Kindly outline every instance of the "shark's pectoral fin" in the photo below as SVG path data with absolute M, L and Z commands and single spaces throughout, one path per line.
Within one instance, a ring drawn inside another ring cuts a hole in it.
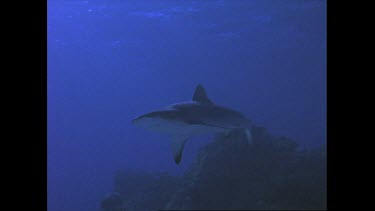
M 173 137 L 172 135 L 171 146 L 174 158 L 175 163 L 178 164 L 180 163 L 184 146 L 189 137 L 184 135 L 174 135 Z

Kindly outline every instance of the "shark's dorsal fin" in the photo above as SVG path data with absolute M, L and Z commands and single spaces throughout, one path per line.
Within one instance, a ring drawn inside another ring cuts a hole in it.
M 213 102 L 208 98 L 204 88 L 201 84 L 198 84 L 195 90 L 195 92 L 192 100 L 198 102 L 202 103 L 213 104 Z
M 170 138 L 172 138 L 171 142 L 171 146 L 174 158 L 175 163 L 178 164 L 180 163 L 184 146 L 189 137 L 188 136 L 180 135 L 174 135 Z

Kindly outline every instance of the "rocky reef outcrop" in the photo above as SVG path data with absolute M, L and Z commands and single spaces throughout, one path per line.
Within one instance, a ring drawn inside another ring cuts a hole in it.
M 285 137 L 276 137 L 269 134 L 265 128 L 255 126 L 252 130 L 254 143 L 249 146 L 241 133 L 233 133 L 228 136 L 217 135 L 214 141 L 202 148 L 196 160 L 185 174 L 179 177 L 162 174 L 157 175 L 138 172 L 119 171 L 115 176 L 114 195 L 112 201 L 104 199 L 102 205 L 102 211 L 116 210 L 109 207 L 109 202 L 113 202 L 113 206 L 125 210 L 147 210 L 170 209 L 176 210 L 181 209 L 187 210 L 240 209 L 289 210 L 326 209 L 326 146 L 308 150 L 300 148 L 296 142 Z

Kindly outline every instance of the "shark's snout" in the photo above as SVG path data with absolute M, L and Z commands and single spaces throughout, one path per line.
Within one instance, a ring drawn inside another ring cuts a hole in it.
M 139 126 L 140 123 L 143 119 L 143 117 L 139 116 L 137 117 L 135 117 L 135 118 L 131 120 L 131 123 L 134 125 Z
M 135 124 L 141 120 L 141 117 L 137 117 L 131 120 L 132 125 L 133 124 Z
M 151 119 L 154 118 L 158 117 L 157 116 L 157 112 L 153 112 L 149 113 L 139 116 L 135 118 L 131 121 L 134 124 L 138 124 Z
M 131 121 L 131 123 L 138 126 L 142 126 L 144 123 L 149 122 L 151 118 L 147 117 L 146 118 L 143 114 L 142 116 L 139 116 L 135 118 Z

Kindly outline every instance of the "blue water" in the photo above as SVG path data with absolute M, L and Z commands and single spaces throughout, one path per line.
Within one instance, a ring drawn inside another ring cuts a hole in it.
M 176 175 L 182 174 L 194 159 L 199 148 L 210 142 L 211 135 L 195 137 L 187 142 L 181 164 L 176 166 L 172 158 L 168 137 L 134 127 L 130 121 L 134 117 L 179 101 L 191 100 L 197 83 L 203 84 L 211 100 L 216 103 L 243 112 L 257 125 L 265 126 L 272 134 L 290 137 L 304 147 L 312 148 L 326 143 L 326 2 L 322 0 L 194 0 L 152 0 L 122 1 L 118 0 L 88 1 L 48 0 L 48 210 L 53 211 L 87 211 L 98 210 L 100 201 L 106 194 L 112 191 L 113 175 L 117 169 L 135 169 L 153 172 L 166 172 Z

